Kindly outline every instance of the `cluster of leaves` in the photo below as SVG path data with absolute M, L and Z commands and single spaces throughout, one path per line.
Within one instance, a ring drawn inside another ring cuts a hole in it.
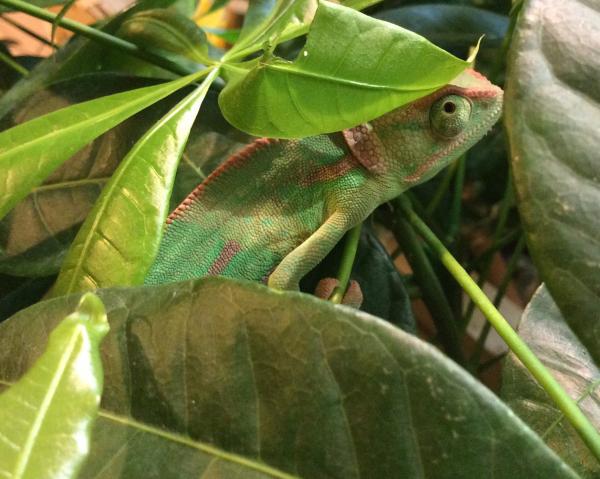
M 478 58 L 478 69 L 503 83 L 510 5 L 493 1 L 487 10 L 467 5 L 434 5 L 422 2 L 398 7 L 391 1 L 370 8 L 371 18 L 345 7 L 306 0 L 253 1 L 233 47 L 223 53 L 207 43 L 205 35 L 190 19 L 196 6 L 192 0 L 145 0 L 103 25 L 101 31 L 140 46 L 139 58 L 79 36 L 14 84 L 0 83 L 0 209 L 0 319 L 11 318 L 0 325 L 0 384 L 6 387 L 23 378 L 1 398 L 8 414 L 32 406 L 45 413 L 29 416 L 23 424 L 43 424 L 8 436 L 0 429 L 0 468 L 17 477 L 52 477 L 59 471 L 84 477 L 293 477 L 594 477 L 600 467 L 587 448 L 518 361 L 511 357 L 505 372 L 503 396 L 522 419 L 462 368 L 417 337 L 405 285 L 423 299 L 437 324 L 440 345 L 458 362 L 476 371 L 479 357 L 464 359 L 460 341 L 470 313 L 463 315 L 461 291 L 397 209 L 382 208 L 375 219 L 393 231 L 414 272 L 414 278 L 401 277 L 370 227 L 363 230 L 353 275 L 363 284 L 366 311 L 401 327 L 303 295 L 272 293 L 265 287 L 216 278 L 152 287 L 139 287 L 156 252 L 165 214 L 217 165 L 253 135 L 295 137 L 339 130 L 367 120 L 438 89 L 468 65 L 444 50 L 463 57 L 483 32 L 488 36 Z M 503 249 L 518 259 L 525 231 L 532 256 L 552 295 L 543 286 L 522 319 L 523 334 L 597 426 L 600 332 L 593 322 L 600 295 L 596 239 L 599 227 L 591 212 L 599 186 L 591 147 L 580 133 L 595 122 L 571 123 L 570 104 L 579 99 L 587 115 L 599 115 L 587 98 L 598 69 L 568 36 L 579 22 L 556 0 L 535 0 L 520 15 L 510 59 L 507 124 L 511 142 L 515 187 L 507 173 L 505 141 L 499 127 L 446 173 L 409 194 L 413 205 L 451 249 L 485 279 L 491 253 Z M 78 313 L 59 323 L 75 309 L 83 291 L 98 288 L 111 328 L 101 348 L 104 377 L 102 404 L 97 406 L 103 380 L 96 349 L 105 331 L 102 308 L 93 296 L 84 296 Z M 472 258 L 466 250 L 470 230 L 489 229 L 494 240 L 482 258 Z M 84 383 L 67 432 L 60 420 L 63 396 L 73 381 Z M 340 251 L 334 251 L 304 282 L 310 292 L 316 280 L 336 270 Z M 83 434 L 84 439 L 56 450 L 49 446 L 66 434 Z M 545 9 L 565 11 L 559 26 L 543 15 Z M 48 332 L 60 323 L 39 363 L 32 367 L 48 341 Z M 397 24 L 428 37 L 444 51 L 419 36 L 379 20 Z M 471 185 L 475 197 L 462 204 L 464 185 Z M 345 5 L 361 9 L 375 2 L 350 0 Z M 558 127 L 568 141 L 549 142 Z M 55 297 L 24 309 L 45 295 Z M 590 30 L 599 18 L 587 16 Z M 567 344 L 571 362 L 562 360 Z M 517 203 L 525 224 L 515 215 Z

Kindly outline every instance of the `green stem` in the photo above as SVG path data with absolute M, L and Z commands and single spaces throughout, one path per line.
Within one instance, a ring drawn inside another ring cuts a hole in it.
M 426 208 L 426 212 L 428 216 L 433 215 L 447 191 L 449 187 L 457 167 L 457 162 L 453 162 L 446 170 L 443 177 L 438 186 L 431 200 Z
M 482 312 L 511 350 L 530 372 L 540 385 L 548 394 L 572 425 L 600 463 L 600 435 L 579 408 L 576 402 L 571 398 L 543 364 L 520 337 L 472 279 L 423 221 L 415 214 L 406 198 L 400 197 L 397 203 L 409 221 L 437 254 L 444 265 Z
M 330 297 L 330 301 L 336 304 L 341 304 L 348 285 L 360 237 L 362 223 L 360 223 L 347 233 L 341 261 L 337 276 L 339 283 Z
M 445 295 L 443 289 L 425 252 L 422 244 L 409 223 L 400 215 L 395 215 L 391 223 L 392 230 L 408 261 L 413 271 L 414 276 L 421 290 L 424 301 L 432 317 L 439 335 L 440 341 L 447 354 L 459 364 L 465 365 L 464 355 L 460 345 L 459 334 L 454 315 Z M 397 206 L 396 200 L 393 206 Z
M 7 16 L 0 16 L 0 19 L 35 39 L 44 44 L 51 47 L 51 48 L 56 49 L 56 46 L 52 42 L 31 30 Z
M 1 51 L 0 52 L 0 61 L 4 62 L 8 66 L 23 76 L 28 76 L 28 70 L 21 65 L 8 55 Z
M 522 233 L 507 265 L 505 274 L 498 288 L 493 301 L 493 306 L 498 307 L 504 296 L 511 280 L 525 245 L 525 237 Z M 475 351 L 469 361 L 476 367 L 479 362 L 484 349 L 484 346 L 491 329 L 491 323 L 486 322 L 477 340 Z
M 19 11 L 52 23 L 56 22 L 63 28 L 81 35 L 92 40 L 129 54 L 153 64 L 173 73 L 184 76 L 194 72 L 165 58 L 145 50 L 132 43 L 94 28 L 69 19 L 59 19 L 57 15 L 22 0 L 0 0 L 0 4 L 9 7 L 13 10 Z
M 498 220 L 492 239 L 492 248 L 497 244 L 505 228 L 513 197 L 512 188 L 512 178 L 509 174 L 507 181 L 505 191 L 500 208 Z M 493 255 L 489 255 L 484 262 L 477 282 L 478 287 L 481 287 L 487 279 L 491 269 Z M 473 314 L 475 306 L 474 302 L 470 301 L 465 312 L 462 323 L 463 329 L 467 328 Z
M 462 194 L 464 186 L 464 182 L 466 166 L 466 159 L 464 154 L 457 161 L 454 189 L 450 212 L 450 219 L 446 237 L 446 242 L 454 244 L 460 227 L 460 219 L 462 211 Z

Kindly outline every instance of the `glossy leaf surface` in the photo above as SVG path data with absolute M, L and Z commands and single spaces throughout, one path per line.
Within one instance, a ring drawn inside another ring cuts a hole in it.
M 81 476 L 134 479 L 152 477 L 198 477 L 205 463 L 192 448 L 154 432 L 158 429 L 193 442 L 210 442 L 217 448 L 263 462 L 294 475 L 313 478 L 421 477 L 434 478 L 475 477 L 518 478 L 577 477 L 492 393 L 431 346 L 371 316 L 297 293 L 276 292 L 260 285 L 217 278 L 132 289 L 105 290 L 100 293 L 106 305 L 112 332 L 102 346 L 106 374 L 101 417 L 94 432 L 91 458 Z M 10 382 L 30 361 L 30 350 L 24 353 L 13 338 L 27 330 L 31 345 L 45 342 L 45 331 L 78 299 L 70 296 L 40 303 L 0 324 L 0 378 Z M 527 461 L 516 460 L 527 450 Z
M 208 45 L 205 33 L 190 19 L 174 11 L 166 9 L 153 9 L 134 14 L 125 20 L 119 31 L 119 35 L 146 48 L 157 48 L 187 57 L 200 63 L 210 62 L 208 54 Z
M 596 428 L 600 428 L 600 369 L 586 348 L 569 327 L 545 286 L 541 286 L 532 299 L 524 313 L 518 329 L 521 336 L 572 397 L 579 400 L 580 407 Z M 549 397 L 540 387 L 514 355 L 510 354 L 503 370 L 503 382 L 502 395 L 514 411 L 525 421 L 562 457 L 584 478 L 595 478 L 600 472 L 600 465 L 568 421 L 563 416 Z
M 600 164 L 597 157 L 600 140 L 600 55 L 600 11 L 589 6 L 594 2 L 573 0 L 533 0 L 524 3 L 511 47 L 506 95 L 506 124 L 509 134 L 513 171 L 520 213 L 527 236 L 527 242 L 537 268 L 567 322 L 593 357 L 596 363 L 600 363 L 600 323 L 597 318 L 600 307 Z
M 89 450 L 91 427 L 98 411 L 103 381 L 99 350 L 99 345 L 109 328 L 103 304 L 94 294 L 86 294 L 75 311 L 60 322 L 49 336 L 46 350 L 30 369 L 13 385 L 0 395 L 0 476 L 4 478 L 33 479 L 74 478 Z M 37 344 L 38 349 L 44 344 Z
M 169 199 L 178 165 L 191 129 L 203 100 L 218 71 L 214 70 L 199 86 L 150 129 L 134 146 L 121 163 L 104 189 L 96 204 L 78 233 L 66 257 L 52 294 L 56 296 L 110 286 L 142 284 L 145 276 L 156 255 L 169 209 Z
M 0 133 L 0 219 L 36 186 L 42 183 L 47 176 L 71 156 L 90 141 L 130 116 L 192 82 L 199 75 L 195 74 L 170 82 L 104 97 L 68 107 L 19 125 Z
M 432 92 L 449 82 L 468 66 L 468 62 L 459 59 L 440 49 L 418 35 L 390 24 L 370 18 L 352 9 L 322 1 L 311 26 L 306 45 L 293 63 L 275 57 L 267 56 L 249 64 L 248 69 L 224 65 L 230 71 L 231 80 L 220 95 L 219 102 L 224 115 L 235 127 L 252 134 L 285 138 L 300 137 L 341 130 L 365 122 Z

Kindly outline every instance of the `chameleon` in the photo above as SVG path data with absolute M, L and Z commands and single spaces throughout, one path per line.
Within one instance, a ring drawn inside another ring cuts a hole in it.
M 323 259 L 347 231 L 367 218 L 374 209 L 415 185 L 430 178 L 476 143 L 497 122 L 502 110 L 503 91 L 473 69 L 467 69 L 447 85 L 422 98 L 393 110 L 369 122 L 338 132 L 292 140 L 258 139 L 228 159 L 191 192 L 169 216 L 157 256 L 145 279 L 145 284 L 157 284 L 214 275 L 264 282 L 276 289 L 297 290 L 300 279 Z

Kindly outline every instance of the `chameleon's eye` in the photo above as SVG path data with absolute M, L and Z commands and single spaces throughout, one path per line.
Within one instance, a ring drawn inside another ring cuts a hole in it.
M 456 136 L 464 130 L 469 122 L 471 111 L 471 104 L 469 100 L 459 95 L 448 95 L 439 99 L 431 106 L 430 113 L 430 123 L 435 133 L 445 138 L 451 138 Z

